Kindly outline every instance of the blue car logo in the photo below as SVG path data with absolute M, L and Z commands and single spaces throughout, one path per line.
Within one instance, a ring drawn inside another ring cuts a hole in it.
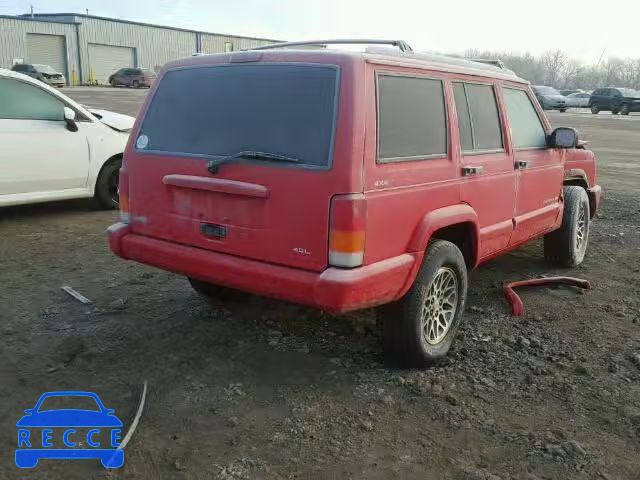
M 21 468 L 34 468 L 40 459 L 100 459 L 104 468 L 120 468 L 124 461 L 124 451 L 120 447 L 120 428 L 124 425 L 114 414 L 114 410 L 105 408 L 97 395 L 91 392 L 71 391 L 48 392 L 41 396 L 34 408 L 25 410 L 26 415 L 17 422 L 18 432 L 18 447 L 15 452 L 15 464 Z M 46 401 L 50 404 L 60 400 L 73 402 L 81 400 L 90 402 L 92 409 L 47 409 L 42 403 Z M 54 448 L 54 441 L 61 441 L 65 448 Z M 77 430 L 91 428 L 84 434 Z

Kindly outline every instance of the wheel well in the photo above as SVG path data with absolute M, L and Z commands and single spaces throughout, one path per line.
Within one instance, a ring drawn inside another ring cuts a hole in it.
M 462 253 L 468 269 L 472 268 L 476 265 L 477 257 L 477 242 L 475 226 L 470 222 L 465 222 L 444 227 L 434 232 L 431 238 L 434 239 L 446 240 L 456 245 Z
M 564 186 L 578 186 L 583 187 L 585 190 L 589 188 L 588 187 L 587 182 L 582 178 L 571 178 L 573 179 L 568 179 L 564 180 L 563 185 Z
M 122 161 L 123 157 L 123 153 L 119 153 L 114 155 L 105 161 L 101 167 L 100 170 L 95 178 L 94 187 L 94 195 L 95 193 L 95 189 L 97 184 L 100 177 L 100 175 L 106 166 L 116 161 Z

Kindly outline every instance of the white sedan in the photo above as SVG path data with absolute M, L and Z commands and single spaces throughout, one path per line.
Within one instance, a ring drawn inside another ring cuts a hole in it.
M 53 88 L 25 75 L 0 68 L 0 207 L 5 206 L 84 197 L 95 197 L 105 209 L 118 207 L 118 180 L 123 152 L 135 119 L 129 116 L 98 110 L 90 110 L 80 105 Z
M 589 103 L 589 99 L 591 94 L 584 92 L 578 92 L 570 94 L 566 97 L 567 105 L 574 108 L 587 108 Z

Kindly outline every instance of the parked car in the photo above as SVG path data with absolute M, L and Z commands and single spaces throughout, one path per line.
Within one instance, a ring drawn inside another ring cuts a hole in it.
M 584 92 L 579 92 L 577 93 L 573 93 L 567 96 L 566 99 L 568 107 L 581 108 L 587 108 L 589 105 L 589 101 L 591 94 Z
M 595 89 L 590 97 L 588 105 L 594 115 L 602 111 L 610 111 L 614 114 L 618 114 L 627 115 L 631 112 L 640 111 L 640 92 L 627 88 L 622 88 L 608 87 Z
M 565 112 L 568 107 L 567 102 L 565 97 L 552 87 L 546 86 L 532 86 L 533 91 L 540 104 L 544 110 L 558 110 L 561 112 Z
M 422 366 L 437 361 L 448 352 L 461 321 L 467 295 L 469 269 L 544 235 L 545 259 L 553 265 L 573 267 L 581 263 L 586 253 L 590 221 L 600 201 L 594 154 L 579 144 L 574 128 L 552 128 L 526 81 L 499 67 L 455 58 L 406 52 L 274 49 L 259 48 L 250 51 L 193 57 L 167 64 L 159 75 L 127 147 L 120 176 L 121 221 L 107 229 L 110 247 L 117 255 L 187 276 L 196 292 L 215 297 L 229 288 L 265 295 L 336 312 L 378 307 L 387 355 L 406 366 Z
M 122 68 L 110 76 L 108 81 L 111 86 L 124 86 L 136 88 L 143 87 L 150 87 L 156 79 L 156 73 L 150 70 L 138 68 Z
M 64 87 L 66 84 L 66 79 L 62 73 L 58 72 L 49 65 L 37 64 L 16 64 L 10 69 L 13 71 L 19 72 L 37 79 L 49 85 L 57 87 Z
M 0 207 L 4 206 L 83 197 L 94 197 L 105 207 L 113 208 L 118 206 L 118 172 L 121 164 L 122 154 L 135 118 L 102 110 L 91 110 L 80 105 L 53 88 L 25 75 L 0 68 L 0 169 L 3 173 L 0 183 Z
M 567 97 L 572 94 L 577 93 L 584 93 L 585 91 L 581 89 L 566 89 L 564 90 L 560 90 L 559 94 L 560 93 L 563 96 Z

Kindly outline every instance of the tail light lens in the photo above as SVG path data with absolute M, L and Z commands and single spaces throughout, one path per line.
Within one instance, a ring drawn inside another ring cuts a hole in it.
M 129 186 L 128 175 L 123 165 L 120 170 L 119 174 L 118 191 L 118 198 L 120 213 L 120 221 L 124 223 L 130 223 L 129 196 Z
M 364 257 L 366 214 L 366 201 L 363 194 L 351 194 L 347 195 L 338 195 L 333 198 L 331 204 L 329 242 L 329 264 L 336 267 L 349 268 L 357 267 L 363 264 Z

